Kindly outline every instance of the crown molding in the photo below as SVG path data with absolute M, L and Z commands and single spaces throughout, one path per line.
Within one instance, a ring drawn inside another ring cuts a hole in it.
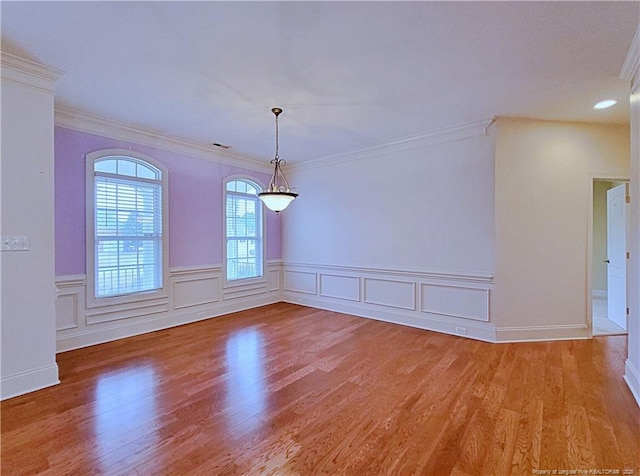
M 183 154 L 216 162 L 260 172 L 271 172 L 271 166 L 268 162 L 227 151 L 212 150 L 210 146 L 175 137 L 170 137 L 157 132 L 145 129 L 91 114 L 75 109 L 59 106 L 55 106 L 55 125 L 77 131 L 104 136 L 119 140 L 131 142 L 146 146 L 159 148 L 169 151 Z
M 640 82 L 640 24 L 639 24 L 632 41 L 625 60 L 619 75 L 620 78 L 629 82 L 633 88 L 637 87 Z
M 4 51 L 0 52 L 1 58 L 1 78 L 24 85 L 37 90 L 53 94 L 58 80 L 64 75 L 63 71 L 42 64 L 31 60 L 26 59 Z
M 433 131 L 392 140 L 375 146 L 344 153 L 327 156 L 312 160 L 294 164 L 288 164 L 289 170 L 298 171 L 314 169 L 342 163 L 360 160 L 382 155 L 393 154 L 413 149 L 479 136 L 487 135 L 488 129 L 496 119 L 492 117 L 487 119 L 455 125 Z
M 213 150 L 208 146 L 174 137 L 169 137 L 156 132 L 98 116 L 71 108 L 55 106 L 55 125 L 81 132 L 95 134 L 179 153 L 256 171 L 270 173 L 271 165 L 267 162 L 231 152 Z M 385 154 L 394 153 L 467 138 L 486 135 L 488 129 L 496 118 L 492 118 L 460 124 L 425 133 L 392 140 L 376 146 L 324 157 L 296 164 L 288 164 L 289 170 L 297 171 L 318 168 L 346 162 L 364 159 Z

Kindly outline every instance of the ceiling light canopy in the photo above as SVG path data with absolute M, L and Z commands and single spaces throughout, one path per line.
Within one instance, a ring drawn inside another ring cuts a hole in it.
M 270 181 L 268 188 L 262 190 L 258 196 L 269 209 L 278 213 L 286 208 L 299 194 L 297 189 L 290 187 L 282 171 L 281 166 L 287 163 L 285 160 L 279 158 L 278 116 L 283 112 L 281 108 L 274 108 L 270 111 L 275 115 L 275 138 L 276 142 L 275 153 L 275 157 L 270 162 L 274 167 L 274 172 Z
M 604 100 L 595 104 L 594 109 L 603 109 L 608 108 L 618 103 L 616 102 L 618 101 L 611 99 L 607 99 L 609 100 Z

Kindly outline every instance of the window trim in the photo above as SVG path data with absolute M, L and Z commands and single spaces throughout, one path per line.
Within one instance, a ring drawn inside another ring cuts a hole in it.
M 260 207 L 262 234 L 262 277 L 242 278 L 228 281 L 227 274 L 227 242 L 226 223 L 227 183 L 232 181 L 241 180 L 248 181 L 254 183 L 259 190 L 266 187 L 259 179 L 248 175 L 240 174 L 234 174 L 224 178 L 222 184 L 222 241 L 223 261 L 222 265 L 223 277 L 223 288 L 234 288 L 242 286 L 257 284 L 265 284 L 267 281 L 267 259 L 266 254 L 267 250 L 266 215 L 262 201 L 258 199 Z
M 169 169 L 154 158 L 142 153 L 125 149 L 102 149 L 85 154 L 85 199 L 86 219 L 85 228 L 86 238 L 85 242 L 86 274 L 86 307 L 90 309 L 152 300 L 169 297 L 169 238 L 168 213 L 169 203 L 168 199 L 169 177 Z M 121 157 L 127 157 L 146 162 L 161 171 L 162 198 L 162 287 L 156 290 L 138 292 L 122 295 L 107 297 L 95 297 L 95 198 L 94 194 L 95 180 L 95 164 L 97 160 L 112 156 Z

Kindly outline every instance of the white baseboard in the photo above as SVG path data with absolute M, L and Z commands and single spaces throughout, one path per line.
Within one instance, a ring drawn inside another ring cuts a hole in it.
M 495 342 L 500 343 L 525 342 L 550 341 L 557 340 L 578 340 L 591 338 L 588 327 L 585 323 L 580 325 L 563 325 L 541 326 L 513 327 L 502 327 L 496 328 L 496 338 Z
M 591 338 L 588 324 L 509 327 L 497 328 L 493 322 L 492 307 L 493 276 L 476 273 L 464 272 L 456 273 L 435 271 L 395 270 L 291 263 L 283 262 L 283 297 L 285 301 L 423 329 L 495 343 L 583 339 Z
M 60 383 L 58 370 L 58 366 L 55 364 L 6 377 L 3 377 L 0 381 L 0 400 L 4 400 L 27 393 L 51 386 L 56 385 Z
M 311 296 L 301 296 L 290 293 L 285 293 L 284 302 L 298 304 L 315 308 L 348 314 L 416 328 L 489 342 L 495 342 L 495 333 L 492 325 L 487 323 L 471 322 L 461 325 L 446 318 L 433 317 L 426 314 L 420 315 L 400 309 L 389 311 L 356 303 L 348 304 Z
M 628 358 L 625 363 L 625 373 L 623 377 L 632 393 L 639 407 L 640 405 L 640 372 L 634 366 Z

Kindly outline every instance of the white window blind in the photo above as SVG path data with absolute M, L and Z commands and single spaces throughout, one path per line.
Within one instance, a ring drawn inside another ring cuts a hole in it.
M 226 262 L 227 280 L 234 280 L 259 277 L 263 276 L 262 210 L 261 204 L 257 196 L 258 186 L 249 181 L 241 180 L 227 182 L 226 191 Z
M 161 172 L 156 168 L 137 159 L 122 157 L 110 157 L 96 162 L 94 170 L 95 212 L 95 297 L 105 297 L 157 290 L 162 288 L 162 228 L 162 187 Z

